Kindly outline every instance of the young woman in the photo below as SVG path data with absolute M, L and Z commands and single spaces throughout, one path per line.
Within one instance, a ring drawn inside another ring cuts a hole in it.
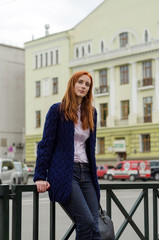
M 98 204 L 100 197 L 100 193 L 96 169 L 95 151 L 97 114 L 95 109 L 92 105 L 92 90 L 93 82 L 92 77 L 87 71 L 81 71 L 75 73 L 71 78 L 68 83 L 67 89 L 61 103 L 52 104 L 46 117 L 42 141 L 38 145 L 37 158 L 34 179 L 36 183 L 38 192 L 44 192 L 49 188 L 49 196 L 51 201 L 57 202 L 61 203 L 74 220 L 76 224 L 76 240 L 101 240 L 98 227 Z

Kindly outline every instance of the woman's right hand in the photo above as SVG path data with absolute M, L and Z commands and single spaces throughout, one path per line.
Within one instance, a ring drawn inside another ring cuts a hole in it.
M 39 180 L 35 182 L 37 186 L 37 190 L 39 193 L 43 193 L 48 190 L 48 189 L 50 186 L 49 182 L 43 180 Z

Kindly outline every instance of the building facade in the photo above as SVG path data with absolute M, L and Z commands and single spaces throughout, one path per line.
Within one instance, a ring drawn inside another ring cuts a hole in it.
M 93 92 L 98 115 L 97 141 L 96 156 L 98 162 L 116 163 L 117 161 L 125 159 L 159 159 L 159 60 L 159 22 L 157 9 L 159 9 L 159 2 L 156 0 L 149 1 L 149 0 L 121 0 L 117 2 L 114 0 L 105 0 L 102 4 L 72 29 L 67 31 L 47 36 L 43 38 L 32 41 L 25 44 L 26 54 L 26 160 L 32 162 L 36 160 L 36 147 L 41 138 L 45 117 L 50 105 L 56 102 L 60 101 L 65 91 L 68 80 L 73 73 L 80 70 L 87 70 L 92 74 L 94 81 L 94 87 Z
M 25 72 L 25 63 L 24 61 L 25 57 L 24 53 L 24 49 L 16 47 L 0 44 L 0 157 L 11 157 L 23 162 L 25 161 L 25 78 L 24 80 L 25 75 L 24 70 Z

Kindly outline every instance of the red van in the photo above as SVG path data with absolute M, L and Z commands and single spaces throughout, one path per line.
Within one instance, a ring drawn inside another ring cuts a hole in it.
M 131 181 L 135 181 L 136 179 L 140 179 L 145 180 L 149 179 L 151 175 L 151 171 L 150 164 L 148 161 L 136 160 L 126 160 L 118 163 L 114 168 L 107 171 L 107 178 L 108 180 L 119 179 L 123 180 L 128 179 Z
M 97 174 L 98 178 L 102 178 L 107 179 L 107 176 L 106 178 L 107 175 L 106 176 L 107 172 L 108 170 L 114 168 L 114 166 L 112 165 L 108 165 L 104 164 L 102 165 L 98 165 L 97 168 Z

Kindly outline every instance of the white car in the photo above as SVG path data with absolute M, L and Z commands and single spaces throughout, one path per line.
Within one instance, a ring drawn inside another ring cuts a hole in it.
M 15 169 L 14 164 L 12 159 L 6 159 L 0 158 L 0 184 L 9 184 L 7 185 L 17 184 L 18 182 L 18 175 Z

